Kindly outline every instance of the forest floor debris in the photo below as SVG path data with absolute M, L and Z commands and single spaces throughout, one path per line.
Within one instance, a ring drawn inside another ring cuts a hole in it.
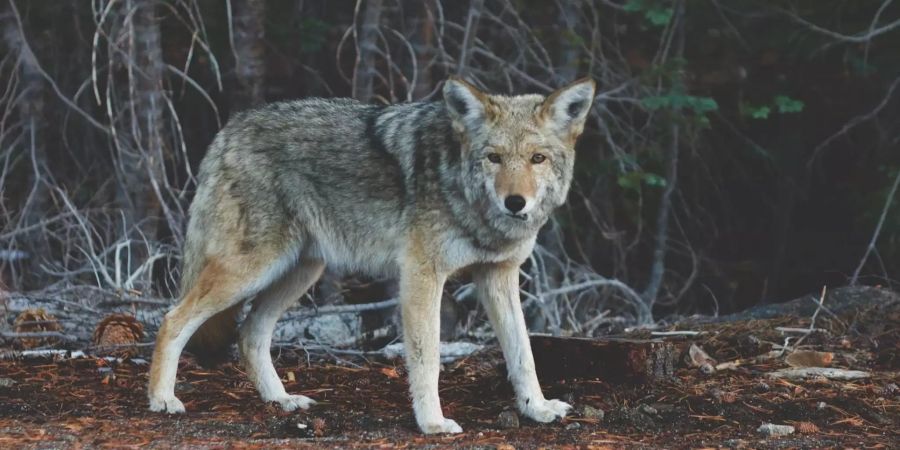
M 215 369 L 200 368 L 188 357 L 182 358 L 177 392 L 189 411 L 181 417 L 148 413 L 146 401 L 147 365 L 144 359 L 97 357 L 78 352 L 7 352 L 0 365 L 0 448 L 36 448 L 168 446 L 265 448 L 429 447 L 532 448 L 538 447 L 689 448 L 722 446 L 760 448 L 808 448 L 841 447 L 895 448 L 900 436 L 900 301 L 878 301 L 839 313 L 819 315 L 816 327 L 822 331 L 806 335 L 801 344 L 777 328 L 808 328 L 810 316 L 779 316 L 707 323 L 695 321 L 669 326 L 670 332 L 683 328 L 701 332 L 668 336 L 683 352 L 671 378 L 643 384 L 618 384 L 596 377 L 545 379 L 545 395 L 572 403 L 576 407 L 570 417 L 552 424 L 538 424 L 516 414 L 501 352 L 494 345 L 443 366 L 441 392 L 445 414 L 457 420 L 466 432 L 452 436 L 423 436 L 415 429 L 402 360 L 348 355 L 337 361 L 331 356 L 287 348 L 275 349 L 275 361 L 288 390 L 312 397 L 320 402 L 309 411 L 286 413 L 273 404 L 263 404 L 238 364 L 230 363 Z M 793 352 L 828 352 L 828 370 L 865 371 L 870 377 L 848 380 L 817 376 L 791 379 L 766 376 L 791 367 L 785 359 Z M 720 365 L 740 361 L 707 374 L 692 365 L 689 350 L 693 344 Z M 783 436 L 761 430 L 761 423 L 792 427 L 795 432 Z M 659 338 L 638 331 L 622 339 Z M 140 347 L 145 359 L 150 347 Z

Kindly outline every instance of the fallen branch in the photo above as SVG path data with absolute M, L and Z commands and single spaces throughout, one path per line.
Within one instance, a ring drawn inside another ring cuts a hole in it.
M 742 358 L 717 364 L 715 367 L 716 371 L 725 370 L 732 370 L 742 366 L 752 365 L 781 357 L 783 352 L 778 350 L 774 350 L 752 358 Z
M 793 380 L 799 380 L 818 377 L 823 377 L 836 380 L 850 380 L 863 379 L 871 377 L 871 373 L 857 370 L 850 370 L 835 368 L 811 367 L 805 368 L 794 368 L 777 370 L 766 375 L 770 378 L 783 378 Z
M 685 330 L 683 331 L 655 331 L 651 332 L 651 336 L 656 337 L 669 337 L 692 336 L 696 336 L 700 335 L 705 334 L 705 332 L 699 331 L 689 331 Z
M 33 359 L 51 358 L 58 359 L 75 359 L 87 357 L 83 351 L 74 351 L 55 349 L 44 349 L 42 350 L 8 351 L 0 353 L 0 360 Z
M 390 299 L 377 302 L 361 304 L 339 305 L 334 305 L 308 309 L 304 308 L 295 312 L 287 314 L 287 319 L 295 319 L 335 314 L 354 313 L 366 312 L 389 308 L 398 305 L 398 299 Z
M 0 337 L 7 339 L 21 339 L 44 338 L 51 338 L 60 339 L 66 341 L 78 341 L 77 337 L 67 334 L 55 331 L 43 331 L 41 332 L 0 332 Z

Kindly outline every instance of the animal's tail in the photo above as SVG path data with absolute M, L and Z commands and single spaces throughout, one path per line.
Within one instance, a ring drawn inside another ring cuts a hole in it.
M 240 302 L 214 315 L 200 326 L 191 337 L 186 346 L 186 350 L 192 353 L 201 365 L 207 367 L 213 367 L 229 359 L 231 346 L 236 341 L 237 335 L 237 316 L 242 306 Z M 185 247 L 181 285 L 182 297 L 193 288 L 207 259 L 191 245 L 193 240 L 188 239 Z
M 228 360 L 230 356 L 231 345 L 237 340 L 237 315 L 243 303 L 238 303 L 221 312 L 217 313 L 200 326 L 187 343 L 186 349 L 193 354 L 198 362 L 205 367 L 213 367 Z

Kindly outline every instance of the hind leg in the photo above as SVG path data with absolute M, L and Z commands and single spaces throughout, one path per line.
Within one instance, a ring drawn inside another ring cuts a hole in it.
M 285 411 L 292 411 L 298 408 L 307 409 L 316 401 L 301 395 L 288 395 L 274 367 L 270 352 L 271 340 L 275 325 L 282 314 L 298 300 L 321 275 L 325 266 L 321 260 L 303 260 L 292 270 L 288 272 L 270 286 L 259 293 L 253 303 L 253 308 L 239 329 L 239 349 L 247 374 L 258 390 L 263 402 L 278 402 Z
M 159 330 L 151 364 L 148 394 L 151 411 L 164 411 L 171 414 L 185 412 L 184 405 L 174 396 L 174 391 L 178 361 L 181 353 L 190 336 L 209 318 L 257 292 L 279 274 L 277 270 L 283 270 L 283 264 L 273 263 L 277 259 L 244 258 L 222 258 L 210 260 L 202 270 L 195 283 L 177 306 L 167 313 Z

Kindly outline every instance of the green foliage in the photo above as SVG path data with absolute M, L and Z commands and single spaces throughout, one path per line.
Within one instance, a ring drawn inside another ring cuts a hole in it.
M 785 95 L 776 95 L 770 104 L 755 105 L 748 103 L 742 103 L 740 107 L 740 113 L 745 117 L 761 120 L 768 119 L 774 110 L 780 114 L 789 114 L 802 112 L 805 106 L 804 102 Z
M 674 11 L 669 2 L 660 0 L 628 0 L 623 6 L 626 11 L 637 13 L 643 13 L 645 19 L 654 26 L 661 27 L 669 24 L 673 16 Z
M 798 113 L 802 111 L 805 105 L 802 101 L 794 99 L 784 95 L 779 95 L 774 98 L 774 102 L 778 110 L 778 112 L 783 114 L 788 113 Z
M 669 109 L 677 111 L 684 110 L 689 110 L 699 115 L 718 110 L 718 105 L 716 101 L 710 97 L 696 96 L 685 93 L 683 86 L 675 85 L 672 89 L 666 92 L 661 95 L 649 96 L 642 99 L 642 105 L 649 110 L 654 110 Z
M 771 111 L 771 107 L 763 105 L 761 106 L 756 106 L 745 104 L 742 107 L 743 111 L 741 112 L 746 116 L 748 116 L 754 119 L 767 119 Z
M 638 192 L 642 184 L 649 187 L 660 188 L 665 187 L 666 181 L 663 177 L 654 173 L 639 171 L 633 171 L 620 174 L 617 179 L 617 183 L 622 190 Z

